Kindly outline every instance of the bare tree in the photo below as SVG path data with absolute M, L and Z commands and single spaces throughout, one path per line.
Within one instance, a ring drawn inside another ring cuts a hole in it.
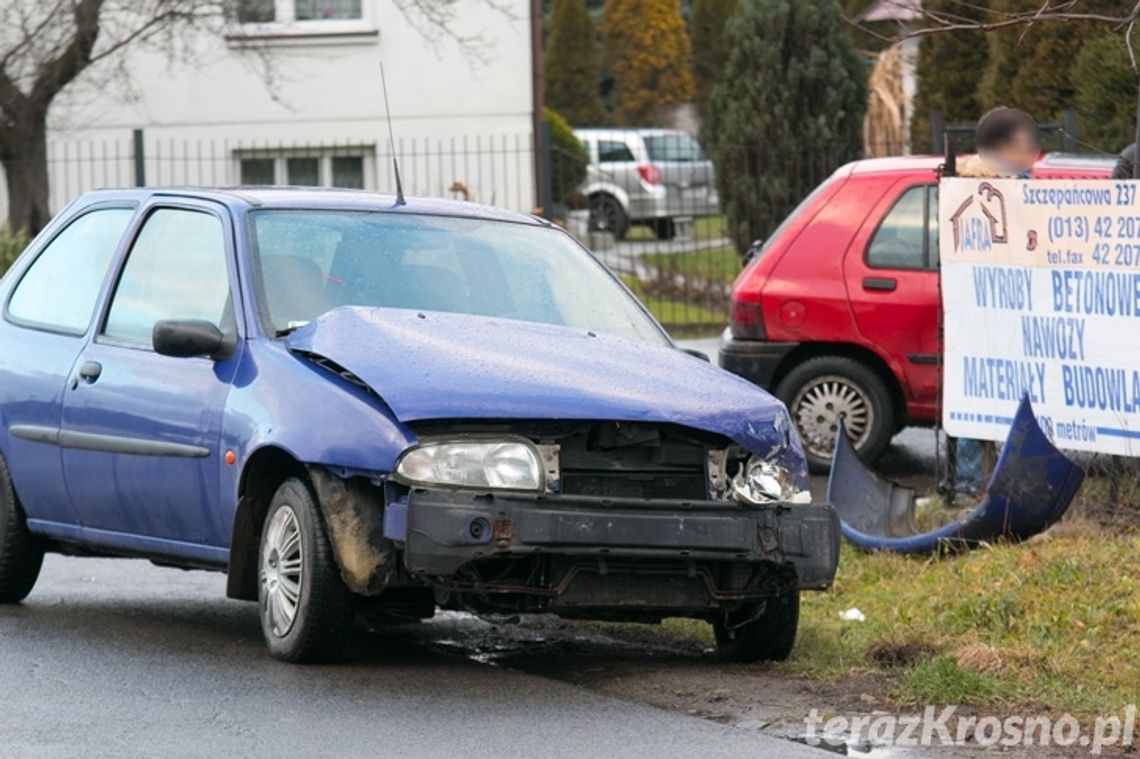
M 1042 0 L 1041 5 L 1031 10 L 999 10 L 989 7 L 985 0 L 958 0 L 949 5 L 955 10 L 926 8 L 920 0 L 886 0 L 886 4 L 896 6 L 911 20 L 894 35 L 886 35 L 859 22 L 852 22 L 868 33 L 884 39 L 900 41 L 904 39 L 962 31 L 992 31 L 1012 27 L 1027 28 L 1035 24 L 1065 22 L 1094 22 L 1125 31 L 1140 18 L 1140 1 L 1128 9 L 1125 2 L 1118 12 L 1086 11 L 1084 0 Z
M 150 46 L 171 55 L 193 55 L 179 43 L 198 33 L 222 35 L 235 17 L 238 0 L 3 0 L 0 4 L 0 165 L 4 170 L 9 199 L 8 226 L 36 233 L 50 218 L 47 152 L 47 116 L 54 99 L 85 71 L 113 76 L 123 75 L 122 56 L 127 50 Z M 467 55 L 477 58 L 483 53 L 483 41 L 478 35 L 468 36 L 457 29 L 457 0 L 391 0 L 415 29 L 430 39 L 439 37 L 458 45 Z M 268 81 L 273 77 L 266 47 L 255 44 L 244 45 L 241 52 L 262 62 L 261 71 Z M 510 11 L 497 0 L 478 0 L 509 15 Z
M 1128 49 L 1133 70 L 1137 76 L 1137 107 L 1135 127 L 1135 142 L 1140 145 L 1140 66 L 1133 43 L 1133 36 L 1140 18 L 1140 0 L 1136 0 L 1129 8 L 1129 2 L 1122 2 L 1119 10 L 1089 9 L 1085 0 L 1043 0 L 1040 6 L 1031 10 L 999 10 L 991 8 L 982 0 L 955 0 L 946 7 L 935 10 L 924 7 L 922 0 L 885 0 L 889 4 L 897 6 L 910 20 L 893 35 L 886 35 L 852 19 L 847 19 L 861 29 L 875 36 L 892 41 L 899 41 L 939 34 L 974 31 L 990 32 L 1002 29 L 1019 28 L 1026 30 L 1037 24 L 1068 23 L 1093 23 L 1122 33 L 1122 42 Z M 1133 161 L 1134 178 L 1140 179 L 1140 161 Z

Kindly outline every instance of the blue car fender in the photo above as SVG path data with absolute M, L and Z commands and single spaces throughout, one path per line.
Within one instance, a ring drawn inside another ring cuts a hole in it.
M 379 480 L 392 470 L 400 453 L 416 442 L 413 432 L 396 420 L 378 395 L 346 378 L 336 370 L 274 344 L 250 345 L 236 375 L 226 408 L 221 449 L 223 502 L 234 505 L 229 519 L 230 549 L 228 596 L 252 600 L 256 598 L 256 543 L 272 492 L 259 484 L 279 482 L 283 471 L 307 478 L 317 490 L 340 570 L 350 588 L 358 592 L 379 592 L 376 575 L 356 570 L 354 560 L 364 550 L 384 551 L 384 547 L 360 545 L 358 525 L 369 518 L 380 519 L 380 489 L 345 486 L 345 481 Z

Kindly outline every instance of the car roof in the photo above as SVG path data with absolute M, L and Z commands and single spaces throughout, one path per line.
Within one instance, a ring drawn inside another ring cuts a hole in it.
M 209 199 L 237 210 L 255 209 L 302 209 L 367 211 L 446 216 L 548 226 L 548 222 L 531 215 L 471 202 L 433 198 L 407 197 L 405 205 L 396 205 L 396 195 L 369 191 L 334 188 L 243 186 L 229 187 L 158 187 L 96 190 L 86 193 L 81 197 L 93 201 L 124 199 L 141 201 L 156 197 Z
M 632 127 L 628 128 L 614 127 L 584 127 L 571 130 L 576 134 L 589 135 L 622 135 L 651 136 L 682 134 L 689 135 L 684 130 L 663 128 L 638 128 Z
M 904 172 L 922 172 L 935 170 L 946 161 L 943 155 L 915 155 L 857 160 L 851 164 L 851 173 L 859 175 Z M 1102 169 L 1111 170 L 1116 159 L 1101 156 L 1052 152 L 1044 155 L 1037 164 L 1037 168 L 1067 168 L 1077 170 Z M 968 155 L 960 154 L 956 157 L 959 163 Z

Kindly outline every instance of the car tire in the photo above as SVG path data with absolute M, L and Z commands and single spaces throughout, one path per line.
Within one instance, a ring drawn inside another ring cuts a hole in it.
M 800 599 L 799 590 L 792 591 L 768 600 L 744 605 L 739 609 L 723 614 L 714 624 L 717 656 L 720 660 L 738 662 L 773 661 L 785 661 L 793 650 L 798 628 Z
M 617 198 L 604 192 L 590 197 L 589 202 L 589 222 L 590 230 L 594 232 L 610 232 L 617 241 L 624 238 L 628 230 L 630 222 L 625 209 Z
M 33 589 L 41 569 L 44 553 L 38 541 L 27 529 L 26 517 L 17 499 L 5 461 L 0 457 L 0 603 L 7 604 L 20 603 Z
M 818 474 L 827 473 L 830 468 L 838 421 L 842 418 L 856 450 L 865 461 L 872 462 L 885 451 L 895 431 L 895 413 L 890 392 L 881 377 L 863 363 L 842 356 L 824 356 L 811 359 L 795 367 L 778 383 L 775 393 L 785 404 L 801 438 L 810 470 Z
M 338 658 L 347 644 L 353 625 L 353 604 L 351 594 L 342 581 L 315 497 L 307 484 L 296 478 L 290 478 L 281 485 L 274 495 L 265 518 L 259 545 L 258 600 L 262 632 L 271 655 L 279 660 L 297 663 L 329 662 Z
M 652 224 L 653 232 L 658 240 L 666 241 L 675 239 L 677 232 L 676 224 L 674 218 L 660 218 L 653 220 Z

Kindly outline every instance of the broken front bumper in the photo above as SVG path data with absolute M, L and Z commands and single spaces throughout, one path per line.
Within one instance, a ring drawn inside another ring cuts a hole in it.
M 840 540 L 839 521 L 830 505 L 783 505 L 744 507 L 731 502 L 691 502 L 525 494 L 480 495 L 457 491 L 413 490 L 407 500 L 404 562 L 410 573 L 439 577 L 452 575 L 469 562 L 486 559 L 547 555 L 671 561 L 685 560 L 766 563 L 794 569 L 800 589 L 828 588 L 835 577 Z

